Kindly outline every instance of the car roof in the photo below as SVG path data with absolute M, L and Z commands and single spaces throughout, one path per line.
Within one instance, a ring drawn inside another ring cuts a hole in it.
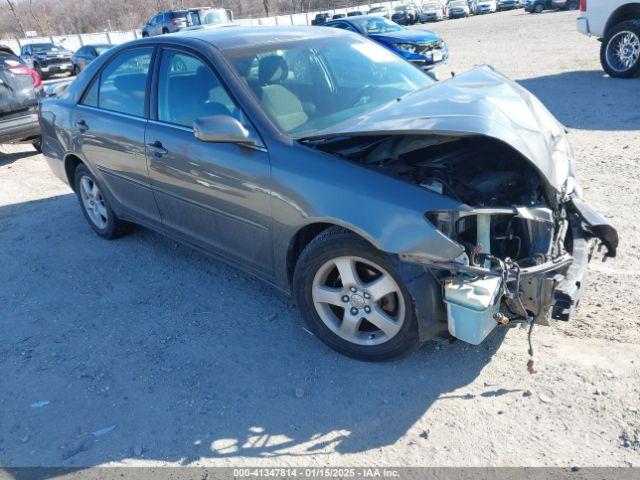
M 205 30 L 184 31 L 171 35 L 174 39 L 181 38 L 198 39 L 206 42 L 221 50 L 239 47 L 253 46 L 258 47 L 264 45 L 294 41 L 300 41 L 350 35 L 350 33 L 336 29 L 319 26 L 308 27 L 304 26 L 297 27 L 283 26 L 256 26 L 248 27 L 231 25 L 224 28 Z
M 366 15 L 353 16 L 351 17 L 338 19 L 334 22 L 345 22 L 357 24 L 365 21 L 369 19 L 379 19 L 387 21 L 389 20 L 380 15 L 374 14 Z M 326 22 L 328 23 L 334 23 L 333 22 Z

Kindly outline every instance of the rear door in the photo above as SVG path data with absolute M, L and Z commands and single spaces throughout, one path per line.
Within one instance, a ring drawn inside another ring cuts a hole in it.
M 148 220 L 159 222 L 159 215 L 149 183 L 145 147 L 145 133 L 148 115 L 148 87 L 155 46 L 142 46 L 130 48 L 119 53 L 96 75 L 77 107 L 71 120 L 73 132 L 81 155 L 98 169 L 109 190 L 116 198 L 117 202 L 127 210 L 129 214 L 143 221 Z
M 270 163 L 266 150 L 226 143 L 206 143 L 194 138 L 193 123 L 198 118 L 216 115 L 231 115 L 251 131 L 255 130 L 226 89 L 209 62 L 194 52 L 168 48 L 163 50 L 153 88 L 157 95 L 152 111 L 146 138 L 150 176 L 164 224 L 190 241 L 208 250 L 239 262 L 253 270 L 269 275 L 273 273 L 270 202 Z
M 0 119 L 5 119 L 14 116 L 23 115 L 31 111 L 35 111 L 38 101 L 37 92 L 34 86 L 34 78 L 29 72 L 24 62 L 18 57 L 13 54 L 0 49 Z

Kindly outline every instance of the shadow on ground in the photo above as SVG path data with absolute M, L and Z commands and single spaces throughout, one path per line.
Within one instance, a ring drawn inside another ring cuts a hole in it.
M 496 332 L 480 348 L 458 343 L 440 349 L 430 342 L 408 358 L 388 363 L 368 364 L 348 359 L 329 350 L 303 329 L 302 321 L 292 301 L 264 284 L 223 264 L 142 228 L 120 241 L 108 242 L 97 238 L 84 221 L 72 194 L 52 199 L 0 208 L 0 265 L 4 265 L 0 288 L 0 331 L 5 332 L 0 339 L 0 404 L 3 412 L 0 427 L 0 464 L 6 466 L 90 466 L 142 456 L 146 459 L 192 464 L 201 458 L 299 456 L 362 452 L 393 444 L 406 434 L 438 399 L 470 384 L 488 363 L 503 339 L 503 332 Z M 476 395 L 499 396 L 501 391 L 476 391 Z M 420 443 L 421 425 L 410 439 Z
M 566 126 L 570 128 L 588 130 L 637 130 L 640 126 L 640 96 L 637 92 L 640 88 L 640 79 L 627 80 L 610 78 L 602 71 L 576 71 L 531 78 L 518 81 L 521 85 L 535 94 L 550 111 Z M 629 108 L 630 103 L 635 104 L 635 108 Z
M 18 152 L 6 153 L 0 150 L 0 167 L 4 166 L 9 165 L 19 160 L 33 156 L 35 153 L 35 151 L 22 151 Z

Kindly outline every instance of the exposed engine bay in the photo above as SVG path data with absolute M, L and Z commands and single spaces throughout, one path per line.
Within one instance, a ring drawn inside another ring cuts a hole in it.
M 426 211 L 425 216 L 439 231 L 465 248 L 465 253 L 453 260 L 424 264 L 443 285 L 443 300 L 446 305 L 450 333 L 456 337 L 477 345 L 499 324 L 535 323 L 548 324 L 551 319 L 567 320 L 578 303 L 583 273 L 595 246 L 595 240 L 583 234 L 580 218 L 566 197 L 551 188 L 531 162 L 502 142 L 487 137 L 469 136 L 351 136 L 308 141 L 308 145 L 459 201 L 462 208 L 454 211 Z M 401 256 L 401 260 L 412 261 L 416 259 Z

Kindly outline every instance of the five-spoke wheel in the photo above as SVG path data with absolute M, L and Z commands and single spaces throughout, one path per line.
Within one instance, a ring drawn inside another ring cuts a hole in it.
M 302 314 L 312 331 L 324 342 L 336 350 L 347 355 L 366 360 L 380 360 L 395 357 L 409 350 L 418 344 L 418 331 L 413 300 L 404 286 L 402 277 L 392 257 L 376 249 L 362 238 L 339 227 L 332 227 L 320 234 L 302 252 L 295 267 L 293 289 Z

